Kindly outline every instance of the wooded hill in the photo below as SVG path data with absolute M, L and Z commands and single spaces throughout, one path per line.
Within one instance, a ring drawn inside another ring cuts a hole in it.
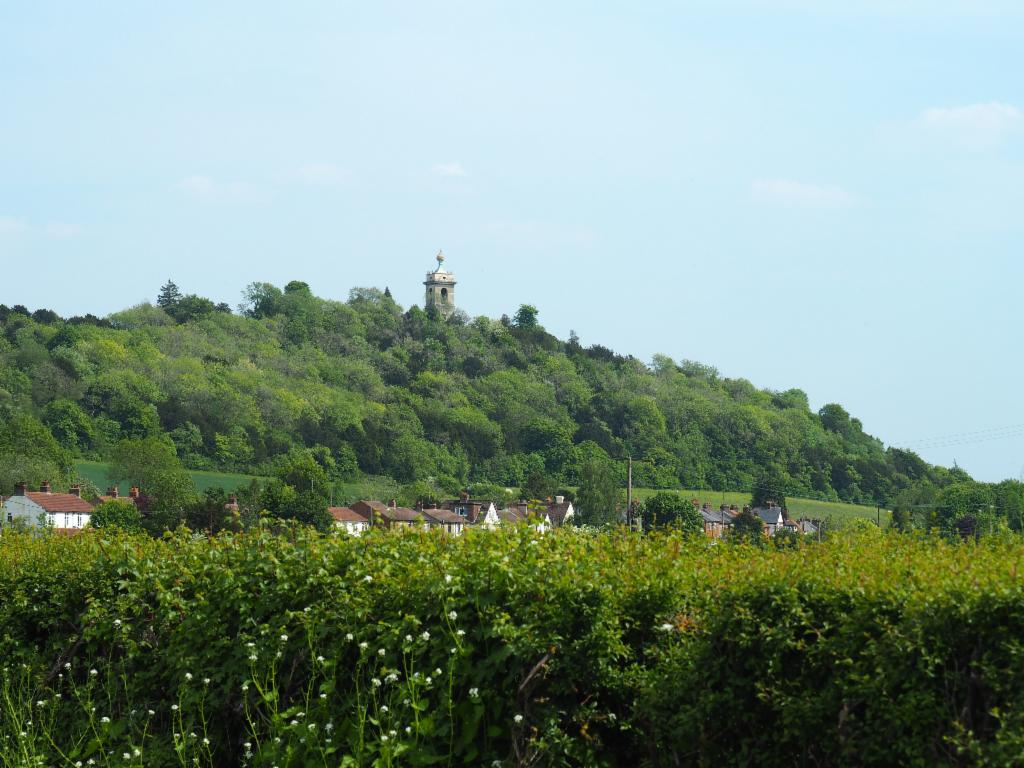
M 70 457 L 106 459 L 123 439 L 155 436 L 170 441 L 185 467 L 270 475 L 282 458 L 307 449 L 331 479 L 348 480 L 366 474 L 389 476 L 401 484 L 427 478 L 452 491 L 469 483 L 557 488 L 578 485 L 584 467 L 598 467 L 624 481 L 625 457 L 633 455 L 636 486 L 748 490 L 768 475 L 792 496 L 887 505 L 900 491 L 922 481 L 943 485 L 966 474 L 929 465 L 913 453 L 885 447 L 837 404 L 813 412 L 801 389 L 776 392 L 758 389 L 747 380 L 723 378 L 710 366 L 658 356 L 649 364 L 598 345 L 583 346 L 574 334 L 564 342 L 541 327 L 535 308 L 524 304 L 512 319 L 469 318 L 459 311 L 448 320 L 415 306 L 405 311 L 385 290 L 356 288 L 346 303 L 319 299 L 304 282 L 291 282 L 283 290 L 268 284 L 250 284 L 238 312 L 165 285 L 155 305 L 143 304 L 102 319 L 92 316 L 63 319 L 50 310 L 0 306 L 0 416 L 8 434 L 0 441 L 1 493 L 20 475 L 50 473 L 47 455 L 23 456 L 48 431 Z

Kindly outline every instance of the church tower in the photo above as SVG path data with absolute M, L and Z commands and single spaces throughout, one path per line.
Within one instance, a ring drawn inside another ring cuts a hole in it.
M 426 288 L 425 307 L 435 306 L 446 319 L 455 311 L 454 292 L 456 281 L 454 275 L 443 268 L 445 257 L 443 252 L 439 251 L 436 257 L 439 266 L 435 271 L 427 273 L 424 284 Z

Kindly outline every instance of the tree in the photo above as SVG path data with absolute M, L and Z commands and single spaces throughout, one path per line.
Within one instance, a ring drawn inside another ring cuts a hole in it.
M 703 519 L 698 510 L 694 507 L 693 503 L 677 493 L 662 491 L 650 497 L 644 502 L 642 512 L 645 529 L 649 530 L 657 527 L 676 526 L 688 533 L 703 533 Z
M 545 500 L 554 494 L 556 487 L 556 483 L 544 472 L 538 469 L 533 469 L 526 477 L 520 491 L 520 497 L 524 499 L 533 500 Z
M 24 481 L 36 488 L 42 481 L 50 481 L 58 487 L 65 486 L 70 483 L 74 473 L 70 454 L 54 438 L 45 426 L 30 416 L 18 414 L 6 421 L 0 421 L 0 494 L 9 494 L 16 483 Z
M 121 499 L 110 499 L 99 504 L 94 508 L 90 516 L 90 526 L 97 529 L 112 528 L 118 528 L 126 531 L 137 532 L 142 530 L 142 515 L 134 503 Z
M 184 511 L 195 498 L 195 487 L 191 478 L 182 466 L 176 454 L 173 444 L 156 437 L 147 438 L 122 440 L 112 451 L 108 476 L 112 483 L 126 482 L 138 487 L 145 498 L 147 510 Z
M 182 295 L 177 285 L 169 279 L 166 284 L 161 287 L 157 300 L 157 305 L 165 310 L 169 310 L 174 307 L 181 300 Z
M 729 530 L 729 539 L 737 543 L 748 543 L 758 545 L 764 544 L 762 520 L 750 511 L 744 511 L 735 517 Z
M 760 472 L 752 488 L 751 495 L 751 506 L 755 508 L 766 507 L 772 502 L 778 506 L 786 507 L 786 496 L 787 478 L 784 472 L 775 465 L 769 465 Z
M 586 460 L 581 467 L 579 487 L 575 506 L 579 511 L 580 520 L 585 524 L 599 526 L 617 523 L 619 519 L 618 506 L 623 492 L 617 480 L 614 465 L 609 461 L 603 461 L 599 458 L 593 457 Z
M 513 324 L 520 329 L 531 329 L 537 326 L 538 309 L 534 305 L 522 304 L 518 309 L 513 319 Z

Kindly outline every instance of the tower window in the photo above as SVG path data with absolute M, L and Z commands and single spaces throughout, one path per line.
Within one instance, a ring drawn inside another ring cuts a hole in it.
M 446 302 L 448 298 L 448 292 L 446 287 L 442 287 L 441 292 L 441 294 L 442 300 Z

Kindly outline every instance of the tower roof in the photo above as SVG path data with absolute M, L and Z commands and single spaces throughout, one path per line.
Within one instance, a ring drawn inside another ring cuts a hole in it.
M 439 250 L 435 258 L 439 264 L 436 269 L 427 273 L 425 284 L 438 283 L 444 283 L 454 285 L 455 281 L 454 275 L 449 271 L 444 269 L 443 265 L 445 258 L 443 251 Z

